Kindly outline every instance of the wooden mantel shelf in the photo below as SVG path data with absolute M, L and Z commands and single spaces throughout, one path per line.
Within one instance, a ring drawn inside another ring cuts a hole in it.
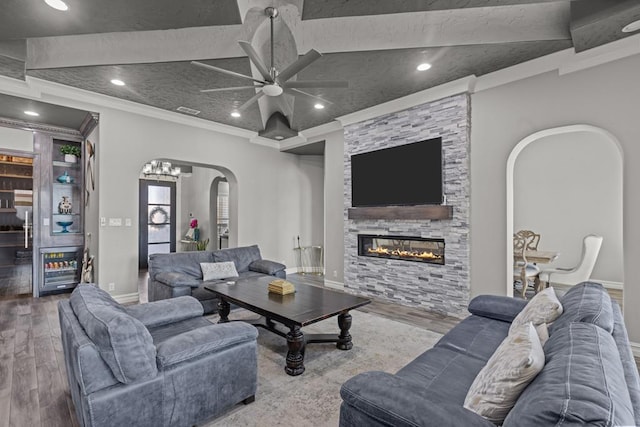
M 452 219 L 453 215 L 453 207 L 445 205 L 417 205 L 415 206 L 396 206 L 374 207 L 360 207 L 348 209 L 348 218 L 356 220 L 384 219 L 397 220 L 421 220 L 425 219 L 432 220 L 439 220 Z

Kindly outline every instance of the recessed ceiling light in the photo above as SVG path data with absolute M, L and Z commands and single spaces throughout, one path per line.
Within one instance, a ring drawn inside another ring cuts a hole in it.
M 640 30 L 640 20 L 636 20 L 636 21 L 630 23 L 624 27 L 622 28 L 622 32 L 627 33 L 634 32 Z
M 274 137 L 275 139 L 279 141 L 284 139 L 284 137 L 280 135 L 278 135 Z
M 45 0 L 45 3 L 51 7 L 57 10 L 63 11 L 67 11 L 68 10 L 68 6 L 64 1 L 60 0 Z
M 31 116 L 39 116 L 39 113 L 32 111 L 24 111 L 24 114 Z
M 315 109 L 324 109 L 325 107 L 324 105 L 320 103 L 316 103 L 314 106 Z
M 237 118 L 241 117 L 241 116 L 240 112 L 237 111 L 233 111 L 231 114 L 232 117 Z
M 117 79 L 112 79 L 110 82 L 115 85 L 118 86 L 124 86 L 125 84 L 125 82 L 121 80 Z
M 418 65 L 417 68 L 418 71 L 425 71 L 431 68 L 431 64 L 427 63 L 422 63 Z

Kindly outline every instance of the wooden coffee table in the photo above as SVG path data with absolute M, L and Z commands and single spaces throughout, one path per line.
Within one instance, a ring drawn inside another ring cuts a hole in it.
M 286 373 L 293 376 L 302 374 L 304 370 L 304 356 L 306 344 L 335 342 L 338 349 L 350 350 L 353 345 L 349 331 L 352 321 L 350 310 L 369 304 L 372 300 L 336 291 L 308 285 L 297 284 L 295 294 L 281 295 L 268 292 L 268 283 L 275 279 L 272 275 L 237 280 L 234 284 L 220 283 L 205 285 L 205 289 L 214 292 L 220 300 L 218 305 L 220 318 L 219 323 L 229 322 L 230 302 L 265 317 L 257 322 L 251 322 L 256 326 L 264 328 L 287 339 L 288 350 L 286 358 Z M 338 319 L 339 334 L 303 334 L 300 328 L 337 315 Z M 285 326 L 289 331 L 282 331 L 275 322 Z

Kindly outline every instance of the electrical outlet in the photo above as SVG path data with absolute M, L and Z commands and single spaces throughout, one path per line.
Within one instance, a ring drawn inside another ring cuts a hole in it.
M 100 225 L 104 227 L 107 224 L 106 219 L 105 217 L 101 217 L 100 220 Z
M 336 278 L 337 278 L 338 274 L 337 276 L 337 270 L 334 270 L 333 273 L 333 277 Z
M 132 226 L 132 222 L 131 218 L 125 218 L 125 225 L 126 227 L 130 227 Z
M 112 282 L 108 284 L 108 291 L 115 291 L 115 283 Z

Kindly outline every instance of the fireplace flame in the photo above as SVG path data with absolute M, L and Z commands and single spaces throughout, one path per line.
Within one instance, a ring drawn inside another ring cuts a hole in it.
M 442 257 L 437 255 L 432 252 L 422 251 L 424 252 L 413 251 L 409 251 L 397 249 L 391 249 L 380 247 L 374 248 L 369 248 L 367 252 L 371 254 L 404 257 L 410 258 L 431 259 L 439 259 Z

